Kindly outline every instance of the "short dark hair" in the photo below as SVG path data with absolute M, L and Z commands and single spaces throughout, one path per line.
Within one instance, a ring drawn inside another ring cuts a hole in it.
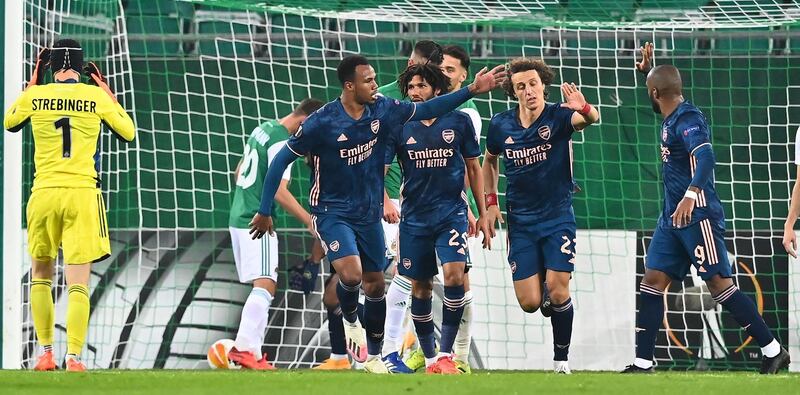
M 447 45 L 442 48 L 443 55 L 448 55 L 455 58 L 459 60 L 461 65 L 465 70 L 469 70 L 470 62 L 470 58 L 468 53 L 461 46 L 455 45 Z
M 523 57 L 519 57 L 510 60 L 506 67 L 508 77 L 503 84 L 503 87 L 508 97 L 512 98 L 516 98 L 514 91 L 514 87 L 511 78 L 513 74 L 532 70 L 536 70 L 542 82 L 545 86 L 544 93 L 544 98 L 547 99 L 548 95 L 547 86 L 551 85 L 555 77 L 554 71 L 541 59 L 536 59 Z
M 362 65 L 369 65 L 369 62 L 367 58 L 361 55 L 349 55 L 341 60 L 337 68 L 337 76 L 342 86 L 348 81 L 352 82 L 354 80 L 356 67 Z
M 414 53 L 425 59 L 430 63 L 437 65 L 441 65 L 443 58 L 443 53 L 442 46 L 434 41 L 428 40 L 420 40 L 415 44 L 414 49 Z
M 83 72 L 82 71 L 84 59 L 83 51 L 79 43 L 75 40 L 66 38 L 56 41 L 50 51 L 50 67 L 53 72 L 56 72 L 67 69 L 71 69 L 79 73 Z
M 413 77 L 418 75 L 430 85 L 434 91 L 439 90 L 441 95 L 449 91 L 450 80 L 437 65 L 429 64 L 417 64 L 408 67 L 398 78 L 398 86 L 404 98 L 408 96 L 408 84 L 412 81 Z
M 311 114 L 323 106 L 324 104 L 322 101 L 314 98 L 307 98 L 302 100 L 298 106 L 293 110 L 293 114 L 298 115 L 303 115 L 307 116 Z

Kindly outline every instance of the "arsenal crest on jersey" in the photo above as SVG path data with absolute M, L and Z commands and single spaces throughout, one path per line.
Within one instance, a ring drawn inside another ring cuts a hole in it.
M 371 129 L 371 131 L 375 134 L 377 134 L 379 130 L 380 126 L 380 121 L 376 119 L 377 120 L 373 120 L 370 125 Z
M 411 268 L 412 264 L 411 260 L 408 258 L 403 258 L 402 263 L 405 269 L 407 269 L 407 270 Z
M 340 247 L 340 244 L 337 239 L 336 241 L 331 242 L 329 246 L 332 251 L 337 252 L 339 252 L 338 251 Z
M 551 130 L 549 126 L 545 125 L 538 128 L 538 133 L 540 137 L 544 140 L 548 140 L 551 136 Z
M 454 134 L 455 136 L 454 130 L 450 129 L 447 129 L 442 131 L 442 136 L 444 141 L 449 144 L 453 142 L 454 140 Z

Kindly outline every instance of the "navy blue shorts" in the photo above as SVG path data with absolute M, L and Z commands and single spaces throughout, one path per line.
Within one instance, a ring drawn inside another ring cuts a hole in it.
M 437 258 L 442 265 L 453 262 L 468 262 L 467 234 L 468 226 L 465 215 L 429 231 L 422 231 L 418 229 L 409 229 L 400 224 L 399 239 L 399 249 L 398 274 L 417 280 L 426 280 L 435 276 L 438 272 Z
M 349 222 L 345 219 L 335 215 L 312 215 L 314 229 L 318 235 L 329 261 L 333 262 L 343 257 L 355 255 L 360 257 L 363 272 L 381 272 L 386 269 L 387 263 L 385 256 L 385 243 L 383 229 L 380 220 L 370 224 L 356 224 Z
M 658 270 L 667 274 L 675 280 L 683 280 L 688 273 L 691 265 L 695 266 L 698 275 L 704 280 L 708 280 L 717 274 L 723 277 L 732 277 L 732 271 L 724 241 L 724 224 L 720 222 L 715 223 L 705 219 L 687 227 L 678 229 L 657 227 L 646 254 L 645 265 L 646 269 Z
M 541 273 L 543 277 L 546 270 L 565 272 L 574 272 L 575 252 L 576 224 L 573 216 L 546 221 L 536 224 L 519 224 L 509 221 L 508 230 L 508 260 L 514 281 L 522 280 Z

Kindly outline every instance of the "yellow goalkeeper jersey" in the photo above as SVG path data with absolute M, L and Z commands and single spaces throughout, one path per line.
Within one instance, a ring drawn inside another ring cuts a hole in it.
M 135 128 L 131 118 L 122 107 L 99 87 L 76 82 L 58 82 L 44 85 L 31 86 L 21 94 L 5 114 L 4 128 L 12 132 L 20 131 L 29 121 L 32 126 L 35 152 L 34 157 L 35 171 L 33 189 L 58 187 L 83 188 L 95 188 L 99 186 L 98 174 L 100 154 L 98 140 L 101 129 L 101 123 L 106 125 L 117 137 L 130 142 L 135 138 Z

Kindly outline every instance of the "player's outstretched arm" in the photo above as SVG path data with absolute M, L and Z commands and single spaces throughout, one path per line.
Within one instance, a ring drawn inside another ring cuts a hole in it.
M 263 237 L 265 233 L 274 234 L 274 226 L 271 215 L 271 210 L 275 195 L 280 185 L 285 170 L 298 156 L 286 145 L 274 157 L 268 169 L 264 182 L 259 210 L 250 223 L 250 233 L 253 239 L 259 238 Z
M 454 110 L 473 96 L 491 91 L 497 87 L 501 86 L 506 77 L 504 65 L 498 65 L 489 72 L 486 67 L 482 69 L 476 74 L 475 79 L 470 85 L 448 94 L 438 96 L 431 100 L 416 105 L 416 109 L 409 121 L 423 120 L 435 118 Z
M 565 83 L 561 84 L 561 90 L 564 101 L 560 107 L 568 108 L 575 111 L 572 116 L 571 121 L 574 129 L 580 131 L 599 120 L 599 113 L 597 109 L 588 103 L 582 93 L 579 91 L 574 83 Z
M 487 149 L 482 166 L 483 184 L 485 194 L 486 218 L 490 234 L 492 238 L 496 235 L 495 228 L 496 222 L 503 223 L 502 215 L 499 209 L 497 194 L 498 190 L 499 170 L 499 165 L 498 156 L 491 153 Z
M 793 189 L 792 190 L 790 206 L 784 226 L 783 245 L 787 253 L 793 257 L 797 258 L 797 240 L 794 228 L 797 219 L 800 215 L 800 166 L 797 166 L 797 174 Z

